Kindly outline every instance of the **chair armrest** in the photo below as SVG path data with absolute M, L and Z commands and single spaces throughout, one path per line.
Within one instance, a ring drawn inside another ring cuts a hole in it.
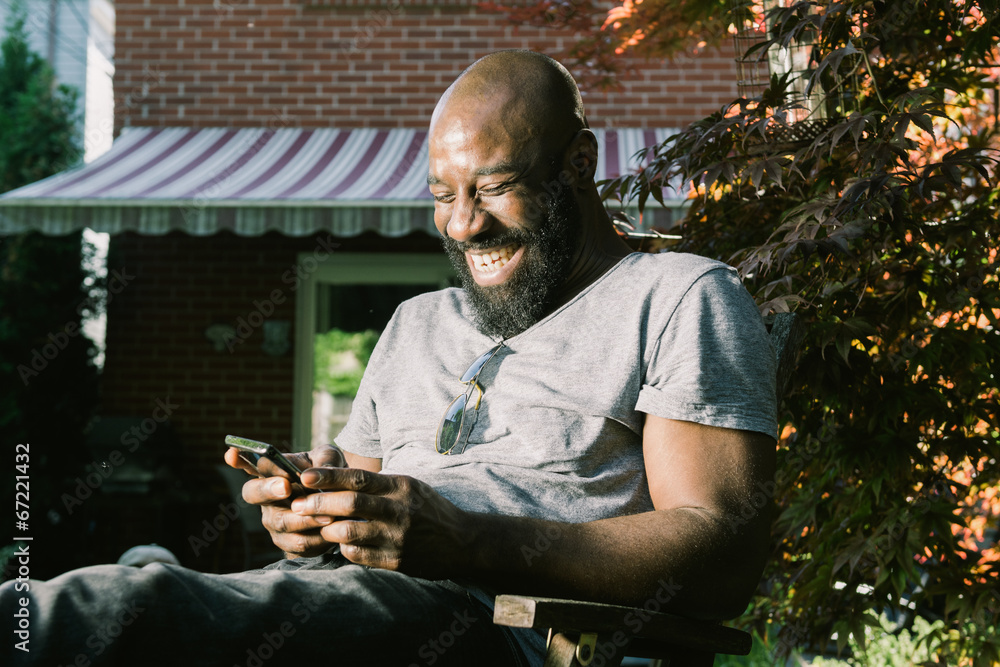
M 722 654 L 747 655 L 752 647 L 752 638 L 748 633 L 707 621 L 701 621 L 660 612 L 652 612 L 644 609 L 588 602 L 516 595 L 501 595 L 496 598 L 493 623 L 511 627 L 542 629 L 552 628 L 554 632 L 593 633 L 609 636 L 620 631 L 636 648 L 630 647 L 629 653 L 642 657 L 660 657 L 661 653 L 675 647 Z M 640 655 L 647 652 L 655 654 L 651 656 Z

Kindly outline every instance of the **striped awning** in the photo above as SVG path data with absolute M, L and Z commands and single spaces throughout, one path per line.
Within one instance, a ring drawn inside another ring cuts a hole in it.
M 325 231 L 344 238 L 371 230 L 386 236 L 401 236 L 420 229 L 434 234 L 432 201 L 426 186 L 427 162 L 427 131 L 406 129 L 242 129 L 126 128 L 105 155 L 90 163 L 0 195 L 0 235 L 35 230 L 58 236 L 82 228 L 111 233 L 131 231 L 157 235 L 177 230 L 200 236 L 226 230 L 251 237 L 273 230 L 294 237 Z M 635 167 L 634 153 L 669 137 L 675 130 L 595 130 L 600 146 L 597 179 L 611 178 Z

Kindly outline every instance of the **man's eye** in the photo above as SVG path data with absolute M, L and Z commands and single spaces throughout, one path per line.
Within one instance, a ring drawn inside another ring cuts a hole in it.
M 432 196 L 434 200 L 439 203 L 451 203 L 454 199 L 454 194 L 436 194 Z
M 509 189 L 509 184 L 503 183 L 505 184 L 500 184 L 483 187 L 478 190 L 478 194 L 486 196 L 493 196 L 502 194 Z

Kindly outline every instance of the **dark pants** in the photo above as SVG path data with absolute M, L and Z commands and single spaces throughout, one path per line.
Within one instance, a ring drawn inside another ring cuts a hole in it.
M 464 588 L 450 581 L 430 581 L 351 564 L 337 554 L 320 558 L 285 561 L 267 569 L 226 575 L 206 574 L 171 565 L 152 564 L 140 569 L 114 565 L 98 566 L 72 571 L 47 582 L 31 581 L 29 591 L 18 590 L 13 580 L 0 587 L 0 615 L 13 630 L 4 633 L 1 665 L 137 665 L 272 667 L 278 665 L 309 667 L 323 665 L 450 666 L 493 665 L 506 667 L 541 663 L 539 656 L 527 661 L 510 629 L 492 625 L 492 611 Z M 27 599 L 27 635 L 22 604 Z M 537 636 L 528 638 L 537 646 Z

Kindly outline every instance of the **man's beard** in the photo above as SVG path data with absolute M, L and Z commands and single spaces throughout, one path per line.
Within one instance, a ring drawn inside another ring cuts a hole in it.
M 477 328 L 486 335 L 495 338 L 507 339 L 524 331 L 553 311 L 570 270 L 577 239 L 573 236 L 578 223 L 578 207 L 570 193 L 558 193 L 541 212 L 541 220 L 536 231 L 509 229 L 467 245 L 446 237 L 442 239 L 445 250 L 452 262 L 474 309 Z M 525 249 L 518 265 L 510 277 L 502 285 L 482 286 L 476 283 L 465 256 L 466 250 L 502 247 L 513 243 L 520 244 Z

